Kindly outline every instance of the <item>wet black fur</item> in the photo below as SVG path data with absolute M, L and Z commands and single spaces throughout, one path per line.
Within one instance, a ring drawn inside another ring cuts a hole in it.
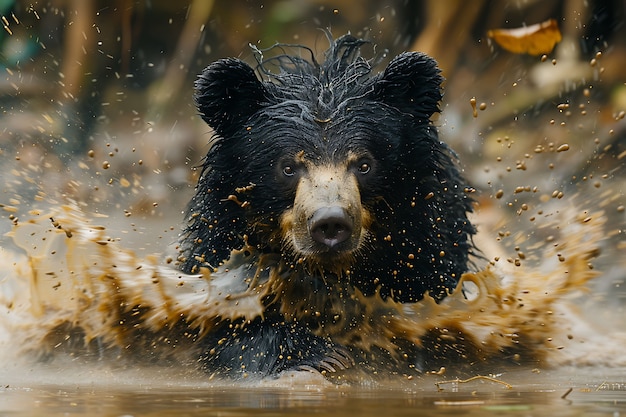
M 364 42 L 347 34 L 333 42 L 323 63 L 297 56 L 284 55 L 259 63 L 260 82 L 251 66 L 237 59 L 222 59 L 208 66 L 197 79 L 195 100 L 202 118 L 215 131 L 214 141 L 205 159 L 196 192 L 188 206 L 186 226 L 181 236 L 181 263 L 183 271 L 192 272 L 200 266 L 217 267 L 229 257 L 231 250 L 242 248 L 245 238 L 262 252 L 281 252 L 281 242 L 269 238 L 278 227 L 281 214 L 292 205 L 295 189 L 293 178 L 285 178 L 281 171 L 285 163 L 292 164 L 298 153 L 304 151 L 305 158 L 339 163 L 351 151 L 370 156 L 372 173 L 359 183 L 363 206 L 374 215 L 373 234 L 357 254 L 357 260 L 351 268 L 350 283 L 367 295 L 386 297 L 405 303 L 418 302 L 427 291 L 437 299 L 441 299 L 456 286 L 462 273 L 467 271 L 474 230 L 466 215 L 472 210 L 472 200 L 451 151 L 439 138 L 429 118 L 439 110 L 443 79 L 433 59 L 419 52 L 404 53 L 394 58 L 380 74 L 373 71 L 372 61 L 362 58 L 359 51 Z M 284 348 L 282 340 L 303 352 L 293 364 L 317 367 L 323 356 L 320 352 L 334 351 L 333 344 L 281 320 L 280 314 L 276 311 L 273 318 L 256 322 L 240 331 L 213 355 L 213 368 L 228 367 L 240 344 L 259 343 L 258 347 L 278 346 L 268 352 L 271 356 Z M 255 368 L 262 374 L 270 374 L 289 368 L 286 361 L 280 362 L 272 358 Z M 283 253 L 287 265 L 295 260 L 294 254 Z M 279 64 L 280 73 L 269 73 L 270 64 Z M 234 194 L 245 208 L 227 198 Z M 247 192 L 235 190 L 254 184 Z M 219 337 L 229 337 L 229 330 Z

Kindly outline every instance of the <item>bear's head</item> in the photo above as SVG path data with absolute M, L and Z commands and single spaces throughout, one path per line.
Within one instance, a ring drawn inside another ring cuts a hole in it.
M 204 162 L 197 190 L 188 207 L 188 222 L 181 236 L 181 266 L 189 273 L 201 266 L 218 267 L 235 250 L 250 244 L 263 253 L 280 253 L 282 261 L 295 273 L 343 279 L 367 295 L 378 294 L 403 302 L 418 301 L 427 290 L 436 300 L 445 296 L 467 269 L 474 229 L 466 217 L 473 204 L 450 149 L 440 141 L 430 116 L 439 111 L 443 79 L 435 61 L 423 53 L 404 53 L 393 59 L 382 73 L 372 73 L 372 62 L 361 57 L 359 51 L 365 41 L 346 35 L 332 42 L 324 63 L 285 54 L 259 63 L 260 79 L 249 65 L 238 59 L 219 60 L 205 69 L 196 82 L 195 102 L 202 118 L 216 134 Z M 278 64 L 280 72 L 270 73 L 269 64 Z

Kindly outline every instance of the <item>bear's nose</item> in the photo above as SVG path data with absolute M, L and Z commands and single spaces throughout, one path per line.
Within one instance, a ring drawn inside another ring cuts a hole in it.
M 340 243 L 345 241 L 351 236 L 353 228 L 353 224 L 352 220 L 348 214 L 343 208 L 335 206 L 323 207 L 315 211 L 308 223 L 309 227 L 309 232 L 313 240 L 323 244 L 331 249 Z

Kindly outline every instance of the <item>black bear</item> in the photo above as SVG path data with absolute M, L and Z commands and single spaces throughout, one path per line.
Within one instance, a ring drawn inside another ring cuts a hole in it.
M 239 59 L 222 59 L 207 66 L 195 83 L 195 102 L 203 120 L 213 129 L 215 135 L 204 161 L 195 194 L 188 206 L 186 226 L 181 234 L 179 261 L 183 272 L 196 273 L 203 267 L 215 272 L 227 268 L 233 256 L 249 256 L 252 273 L 246 282 L 251 286 L 268 269 L 278 278 L 260 299 L 264 311 L 256 317 L 217 317 L 212 329 L 203 339 L 203 363 L 207 370 L 224 375 L 273 375 L 289 369 L 332 371 L 350 367 L 356 363 L 375 369 L 380 365 L 419 367 L 423 352 L 399 334 L 387 336 L 372 334 L 377 319 L 377 307 L 389 303 L 417 303 L 426 295 L 440 301 L 456 287 L 472 255 L 474 229 L 467 216 L 473 205 L 471 191 L 457 167 L 455 155 L 439 138 L 430 116 L 439 111 L 443 79 L 435 61 L 424 53 L 408 52 L 395 57 L 381 73 L 374 72 L 375 59 L 365 59 L 360 52 L 366 41 L 347 35 L 332 42 L 323 62 L 285 54 L 259 61 L 257 71 Z M 375 341 L 383 337 L 390 339 L 383 343 Z M 280 71 L 269 71 L 274 64 Z

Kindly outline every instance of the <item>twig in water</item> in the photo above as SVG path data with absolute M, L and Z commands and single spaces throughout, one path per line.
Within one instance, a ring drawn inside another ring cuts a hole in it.
M 570 387 L 561 397 L 561 399 L 566 399 L 566 398 L 573 390 L 574 389 Z
M 458 379 L 436 382 L 435 384 L 438 390 L 442 390 L 441 389 L 440 385 L 454 383 L 467 383 L 476 380 L 486 380 L 492 382 L 501 384 L 506 386 L 507 389 L 512 389 L 513 387 L 512 385 L 501 380 L 492 377 L 481 375 L 477 375 L 464 380 Z

